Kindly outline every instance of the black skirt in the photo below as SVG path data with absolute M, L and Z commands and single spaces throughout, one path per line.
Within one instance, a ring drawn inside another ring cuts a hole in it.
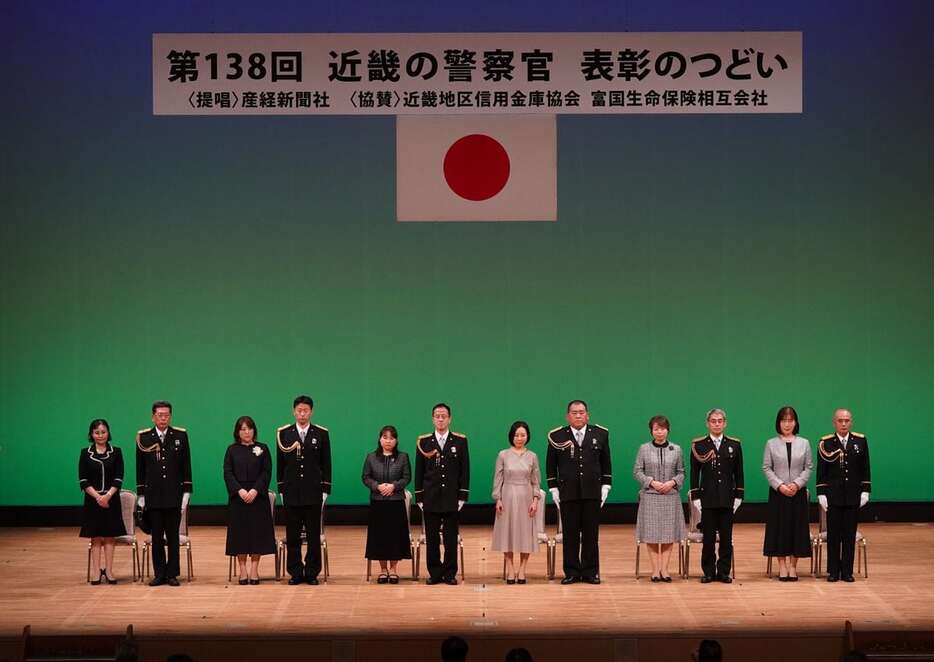
M 395 560 L 411 558 L 408 522 L 405 510 L 405 503 L 402 499 L 393 501 L 371 501 L 370 505 L 365 558 L 376 560 Z
M 78 536 L 87 538 L 102 537 L 114 537 L 127 535 L 123 519 L 120 495 L 119 491 L 111 498 L 108 509 L 100 507 L 94 499 L 85 493 L 82 526 Z
M 238 495 L 229 499 L 228 516 L 228 524 L 226 544 L 226 554 L 230 556 L 247 554 L 254 555 L 274 554 L 276 547 L 273 521 L 269 501 L 265 492 L 261 492 L 251 504 L 244 503 Z
M 807 491 L 801 488 L 793 497 L 785 496 L 773 489 L 769 489 L 768 509 L 763 552 L 765 556 L 792 556 L 802 558 L 811 556 Z

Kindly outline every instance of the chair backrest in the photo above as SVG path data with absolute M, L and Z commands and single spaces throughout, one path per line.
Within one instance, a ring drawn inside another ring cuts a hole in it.
M 688 532 L 696 532 L 701 516 L 701 511 L 695 505 L 693 500 L 689 499 L 688 501 L 689 509 L 689 513 Z
M 545 531 L 545 504 L 546 494 L 544 490 L 539 489 L 539 507 L 536 513 L 536 534 L 539 541 L 542 542 L 547 540 L 547 535 Z
M 120 490 L 120 500 L 122 511 L 122 515 L 127 535 L 131 536 L 135 536 L 135 522 L 134 511 L 137 497 L 136 493 L 128 490 Z
M 407 521 L 407 526 L 410 527 L 411 523 L 411 516 L 410 518 L 411 510 L 411 504 L 413 496 L 409 490 L 404 490 L 405 509 Z
M 181 510 L 180 516 L 179 535 L 188 536 L 188 514 L 189 504 L 186 503 Z
M 277 496 L 275 492 L 271 491 L 268 491 L 268 498 L 270 506 L 272 517 L 273 523 L 275 526 L 275 508 Z
M 824 533 L 827 529 L 827 515 L 826 510 L 819 506 L 818 508 L 819 514 L 819 533 Z
M 563 531 L 560 503 L 559 501 L 554 501 L 557 512 L 557 525 L 556 536 L 562 535 Z

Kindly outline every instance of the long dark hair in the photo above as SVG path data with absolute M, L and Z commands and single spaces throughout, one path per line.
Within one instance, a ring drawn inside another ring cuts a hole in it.
M 88 439 L 91 444 L 94 444 L 93 433 L 94 429 L 102 425 L 107 429 L 107 440 L 108 444 L 111 440 L 111 435 L 109 423 L 105 419 L 101 418 L 98 418 L 91 421 L 88 430 Z
M 396 444 L 393 449 L 392 454 L 393 457 L 397 456 L 399 452 L 399 436 L 396 427 L 392 425 L 386 425 L 381 428 L 377 437 L 376 451 L 377 455 L 384 453 L 382 447 L 380 440 L 383 435 L 387 433 L 391 436 L 396 439 Z

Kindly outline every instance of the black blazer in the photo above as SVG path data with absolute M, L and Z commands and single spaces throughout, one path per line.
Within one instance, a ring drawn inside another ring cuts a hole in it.
M 189 441 L 186 429 L 169 426 L 161 443 L 155 427 L 139 430 L 136 439 L 136 468 L 138 496 L 144 496 L 146 508 L 173 508 L 180 507 L 183 493 L 193 491 Z
M 331 493 L 331 452 L 328 428 L 313 424 L 309 426 L 304 442 L 301 441 L 297 427 L 294 423 L 279 428 L 277 432 L 277 483 L 285 506 L 305 506 L 322 504 L 322 493 Z
M 560 501 L 587 500 L 601 499 L 602 485 L 612 485 L 611 459 L 608 429 L 598 425 L 587 425 L 582 443 L 579 448 L 569 425 L 551 430 L 548 435 L 548 446 L 546 458 L 546 473 L 548 489 L 558 488 Z
M 370 490 L 370 501 L 393 501 L 404 500 L 404 489 L 412 479 L 408 454 L 404 452 L 399 452 L 394 456 L 386 456 L 380 451 L 373 451 L 366 456 L 362 471 L 362 481 Z M 377 490 L 380 483 L 393 483 L 394 491 L 390 496 L 385 497 Z
M 82 492 L 89 486 L 101 493 L 105 493 L 112 487 L 116 489 L 118 494 L 121 489 L 124 476 L 124 464 L 121 450 L 108 443 L 106 452 L 102 458 L 95 455 L 95 446 L 93 442 L 89 447 L 83 448 L 79 455 L 78 465 L 79 487 Z
M 693 439 L 691 447 L 691 466 L 689 499 L 694 500 L 700 499 L 702 508 L 732 508 L 734 499 L 744 499 L 744 482 L 742 449 L 739 439 L 724 435 L 718 452 L 709 435 Z
M 842 447 L 835 433 L 822 437 L 818 445 L 817 490 L 818 495 L 827 495 L 828 505 L 843 506 L 859 506 L 861 492 L 871 492 L 869 449 L 867 439 L 860 433 L 850 432 L 846 450 Z
M 417 440 L 417 449 L 415 479 L 415 497 L 417 503 L 422 504 L 426 512 L 450 513 L 458 511 L 458 501 L 467 501 L 469 494 L 469 457 L 467 439 L 464 435 L 449 431 L 447 441 L 442 452 L 434 433 L 422 435 Z

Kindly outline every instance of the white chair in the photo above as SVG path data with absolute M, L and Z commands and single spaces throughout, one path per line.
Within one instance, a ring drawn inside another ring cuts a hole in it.
M 678 540 L 678 575 L 679 577 L 684 575 L 684 570 L 685 540 Z M 640 557 L 641 547 L 644 542 L 637 537 L 636 542 L 635 571 L 635 578 L 639 580 L 640 574 Z M 637 509 L 641 499 L 641 489 L 637 495 Z
M 685 540 L 683 571 L 683 577 L 687 580 L 690 576 L 690 551 L 692 545 L 703 545 L 703 533 L 697 528 L 701 518 L 701 511 L 694 504 L 690 498 L 688 502 L 690 510 L 689 520 Z M 732 578 L 735 579 L 735 549 L 732 557 L 731 572 Z M 719 545 L 719 534 L 716 535 L 716 541 Z
M 412 579 L 417 579 L 416 572 L 416 543 L 411 533 L 411 523 L 410 519 L 411 505 L 413 496 L 410 491 L 405 490 L 404 495 L 406 518 L 411 560 L 412 572 Z M 366 574 L 365 581 L 369 582 L 372 574 L 372 559 L 366 558 Z
M 540 548 L 542 544 L 546 545 L 545 555 L 546 565 L 546 575 L 549 579 L 553 577 L 553 573 L 551 572 L 550 553 L 551 542 L 545 530 L 545 491 L 539 488 L 539 506 L 536 512 L 535 520 L 536 524 L 536 541 Z M 503 563 L 503 579 L 506 580 L 507 564 L 504 554 Z
M 825 510 L 819 507 L 819 525 L 818 534 L 812 538 L 812 557 L 814 560 L 814 577 L 821 577 L 821 568 L 823 560 L 823 547 L 827 542 L 827 514 Z M 862 575 L 868 579 L 868 560 L 867 541 L 861 530 L 857 529 L 856 536 L 856 570 L 858 573 L 862 567 Z
M 427 547 L 425 525 L 425 516 L 423 511 L 421 514 L 421 533 L 418 537 L 415 544 L 415 570 L 414 574 L 416 581 L 420 575 L 420 568 L 421 548 L 424 544 Z M 460 569 L 461 581 L 464 581 L 465 576 L 464 565 L 464 546 L 462 536 L 458 533 L 457 543 L 460 559 Z M 442 537 L 441 549 L 443 549 L 443 535 Z
M 229 561 L 228 572 L 228 582 L 230 582 L 234 576 L 238 576 L 239 570 L 239 564 L 235 563 L 235 556 L 228 556 Z M 270 508 L 272 514 L 273 530 L 275 530 L 275 511 L 276 493 L 268 490 L 268 497 Z M 275 555 L 275 579 L 280 580 L 280 566 L 279 561 L 280 547 L 276 544 Z
M 322 570 L 324 581 L 327 582 L 329 577 L 329 565 L 328 548 L 325 530 L 325 503 L 322 503 L 321 510 L 319 543 L 321 548 Z M 280 538 L 277 542 L 277 553 L 278 565 L 276 573 L 277 578 L 281 577 L 286 570 L 287 552 L 287 542 L 285 538 Z M 301 544 L 308 545 L 307 531 L 303 528 L 300 534 Z
M 192 551 L 187 519 L 188 517 L 188 504 L 185 504 L 180 513 L 179 536 L 180 552 L 183 547 L 186 551 L 187 569 L 187 581 L 191 582 L 193 578 Z M 152 536 L 147 536 L 143 543 L 142 550 L 142 562 L 145 578 L 149 578 L 150 565 L 149 560 L 152 543 Z
M 136 582 L 142 575 L 140 564 L 139 549 L 135 533 L 135 523 L 134 510 L 136 502 L 136 494 L 128 490 L 120 490 L 119 494 L 123 520 L 125 525 L 126 535 L 115 537 L 115 545 L 130 546 L 132 554 L 132 581 Z M 87 581 L 91 582 L 90 571 L 92 547 L 89 541 L 88 546 L 87 577 Z

